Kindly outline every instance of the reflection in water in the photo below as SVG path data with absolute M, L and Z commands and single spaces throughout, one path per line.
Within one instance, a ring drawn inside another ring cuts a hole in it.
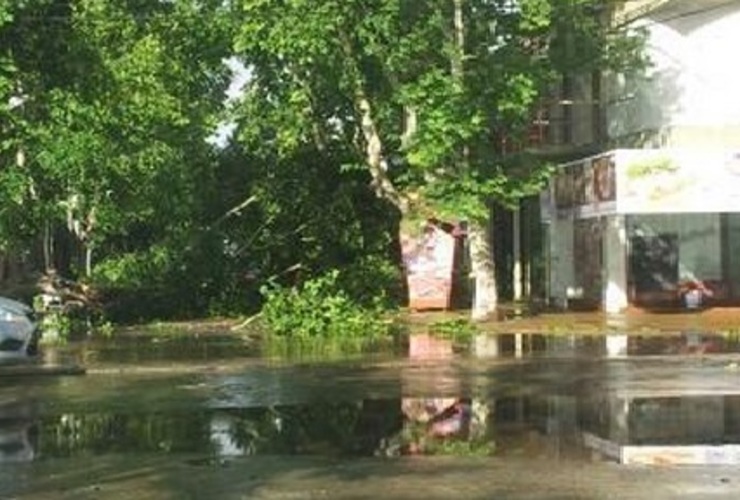
M 431 453 L 472 450 L 471 446 L 454 448 L 455 443 L 466 443 L 475 436 L 470 401 L 432 398 L 426 401 L 407 399 L 402 402 L 396 399 L 365 400 L 345 403 L 331 403 L 172 414 L 120 414 L 112 413 L 66 414 L 33 419 L 0 419 L 0 463 L 30 461 L 37 457 L 69 457 L 116 453 L 169 453 L 190 452 L 205 453 L 222 458 L 253 455 L 293 455 L 360 456 Z
M 435 454 L 487 454 L 493 450 L 492 444 L 488 439 L 487 430 L 487 407 L 476 401 L 464 398 L 404 398 L 401 402 L 404 419 L 402 430 L 388 439 L 383 439 L 377 453 L 385 456 L 402 455 Z
M 4 386 L 0 401 L 0 464 L 60 457 L 150 453 L 162 454 L 197 453 L 219 458 L 259 455 L 384 456 L 435 454 L 525 456 L 583 460 L 613 460 L 625 463 L 740 463 L 740 391 L 736 394 L 707 394 L 701 390 L 705 378 L 697 378 L 692 394 L 662 393 L 658 385 L 675 366 L 649 361 L 645 381 L 636 375 L 638 365 L 628 358 L 641 355 L 740 352 L 737 340 L 693 333 L 667 338 L 641 338 L 619 335 L 584 337 L 529 335 L 488 337 L 476 340 L 474 354 L 483 358 L 453 356 L 451 342 L 426 336 L 410 339 L 409 361 L 385 364 L 267 368 L 245 367 L 243 374 L 215 373 L 186 385 L 173 383 L 171 378 L 156 379 L 151 387 L 140 383 L 126 397 L 144 399 L 147 390 L 174 387 L 185 399 L 169 406 L 152 397 L 152 404 L 101 404 L 105 398 L 121 398 L 116 389 L 101 387 L 99 395 L 76 405 L 59 405 L 70 397 L 72 384 L 47 384 L 56 391 L 42 406 L 24 396 L 27 387 Z M 681 374 L 688 379 L 695 373 L 683 366 Z
M 436 360 L 451 359 L 453 356 L 453 347 L 451 339 L 437 338 L 428 334 L 416 334 L 409 337 L 409 359 L 416 360 Z
M 702 396 L 682 398 L 643 398 L 631 400 L 605 396 L 589 398 L 551 395 L 538 397 L 487 399 L 443 398 L 370 399 L 343 403 L 320 403 L 235 410 L 163 414 L 67 414 L 34 419 L 0 418 L 0 459 L 2 463 L 28 461 L 38 458 L 85 456 L 115 453 L 161 453 L 196 452 L 224 458 L 255 455 L 388 456 L 414 454 L 510 455 L 576 459 L 609 459 L 629 463 L 737 463 L 740 458 L 740 396 Z
M 70 413 L 33 417 L 22 408 L 5 406 L 0 417 L 0 463 L 30 461 L 38 458 L 88 456 L 116 453 L 200 453 L 223 458 L 257 455 L 382 456 L 429 454 L 524 456 L 576 459 L 608 459 L 628 463 L 740 463 L 740 396 L 643 397 L 589 394 L 572 396 L 545 394 L 519 397 L 456 398 L 444 397 L 369 399 L 341 402 L 316 401 L 305 404 L 252 408 L 154 413 Z
M 582 417 L 584 446 L 625 464 L 641 463 L 662 464 L 700 464 L 713 463 L 740 464 L 740 396 L 700 395 L 691 397 L 667 397 L 663 396 L 630 398 L 602 397 L 600 401 L 585 408 Z
M 449 397 L 409 397 L 401 399 L 400 404 L 404 419 L 402 430 L 389 438 L 383 439 L 378 453 L 384 455 L 406 455 L 447 453 L 458 454 L 484 454 L 490 452 L 493 448 L 486 431 L 488 424 L 488 404 L 469 398 Z M 452 359 L 453 355 L 452 340 L 439 338 L 426 334 L 416 334 L 409 337 L 409 359 L 414 360 L 422 360 L 435 362 Z M 439 387 L 450 384 L 438 384 Z
M 114 453 L 168 453 L 197 452 L 222 457 L 271 454 L 290 455 L 366 456 L 374 454 L 378 443 L 383 436 L 391 433 L 400 426 L 400 417 L 396 400 L 367 400 L 347 403 L 302 405 L 232 410 L 216 410 L 161 414 L 123 414 L 107 413 L 85 414 L 67 414 L 47 417 L 24 423 L 25 427 L 37 429 L 36 450 L 39 457 L 67 457 Z M 0 436 L 14 437 L 16 427 L 0 421 Z
M 24 404 L 15 402 L 6 403 L 0 402 L 0 464 L 6 463 L 29 462 L 35 458 L 34 435 L 34 427 L 30 416 L 33 411 L 31 403 Z
M 33 460 L 35 455 L 33 446 L 31 440 L 31 424 L 27 422 L 2 422 L 0 425 L 0 463 L 29 462 Z
M 582 335 L 504 334 L 495 335 L 483 334 L 476 336 L 473 340 L 471 348 L 472 354 L 479 358 L 494 357 L 513 357 L 518 358 L 571 356 L 608 357 L 663 355 L 740 353 L 740 337 L 730 337 L 691 331 L 662 336 L 653 335 L 645 336 L 614 334 L 586 336 Z
M 33 460 L 35 456 L 34 448 L 31 442 L 31 431 L 32 427 L 29 423 L 21 422 L 14 425 L 3 425 L 0 429 L 0 463 L 29 462 Z

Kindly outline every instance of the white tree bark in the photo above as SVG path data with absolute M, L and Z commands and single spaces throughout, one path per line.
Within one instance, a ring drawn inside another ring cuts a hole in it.
M 356 98 L 356 106 L 361 115 L 361 129 L 366 143 L 366 160 L 377 195 L 390 201 L 404 214 L 407 210 L 407 200 L 401 195 L 393 184 L 388 174 L 388 163 L 383 151 L 382 141 L 374 119 L 370 102 L 362 89 L 358 87 Z
M 473 303 L 471 310 L 471 319 L 477 321 L 489 319 L 496 311 L 498 303 L 494 257 L 490 226 L 489 221 L 482 222 L 471 222 L 469 229 L 469 242 L 471 265 L 471 273 L 474 279 Z M 464 0 L 453 0 L 454 16 L 453 20 L 454 32 L 454 41 L 456 50 L 451 58 L 451 73 L 461 87 L 465 85 L 465 33 Z M 468 147 L 463 147 L 462 155 L 464 166 L 468 168 Z
M 456 50 L 451 59 L 451 71 L 453 75 L 460 85 L 464 84 L 464 62 L 465 40 L 465 30 L 463 6 L 464 0 L 454 0 L 454 33 Z
M 382 139 L 375 118 L 371 99 L 366 92 L 364 81 L 359 70 L 355 67 L 354 97 L 354 106 L 359 116 L 360 132 L 364 141 L 366 163 L 372 178 L 372 182 L 377 196 L 389 201 L 399 209 L 402 214 L 408 212 L 408 200 L 398 190 L 394 185 L 389 175 L 389 163 L 384 151 Z M 344 52 L 349 62 L 354 60 L 354 51 L 350 40 L 346 33 L 340 33 Z
M 471 318 L 476 321 L 482 321 L 490 318 L 495 314 L 498 303 L 493 247 L 490 228 L 489 224 L 472 223 L 469 228 L 469 241 L 471 265 L 471 272 L 474 279 L 473 304 L 471 310 Z

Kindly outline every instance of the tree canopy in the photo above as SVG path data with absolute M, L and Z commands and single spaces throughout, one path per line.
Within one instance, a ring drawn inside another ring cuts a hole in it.
M 563 75 L 627 68 L 639 59 L 639 40 L 608 28 L 608 4 L 600 0 L 162 0 L 0 0 L 0 248 L 5 264 L 12 261 L 36 271 L 55 270 L 140 299 L 138 312 L 204 314 L 257 307 L 259 286 L 271 280 L 291 284 L 341 267 L 340 284 L 361 299 L 386 294 L 400 279 L 396 271 L 399 223 L 430 215 L 470 220 L 476 275 L 489 278 L 478 289 L 494 285 L 488 217 L 491 201 L 512 205 L 523 196 L 536 191 L 548 173 L 547 163 L 530 157 L 523 145 L 533 114 Z M 225 92 L 233 76 L 228 60 L 244 65 L 246 84 L 238 97 L 227 101 Z M 234 136 L 216 145 L 212 135 L 226 122 L 234 124 Z
M 479 279 L 476 290 L 491 297 L 480 304 L 483 317 L 495 306 L 495 271 L 491 266 L 489 207 L 492 200 L 511 206 L 524 196 L 537 192 L 548 173 L 546 162 L 531 158 L 521 146 L 514 155 L 508 145 L 523 145 L 534 115 L 562 76 L 620 69 L 639 60 L 639 38 L 609 30 L 606 4 L 589 0 L 375 0 L 362 2 L 293 0 L 282 2 L 238 0 L 236 51 L 248 67 L 252 77 L 239 109 L 239 140 L 251 151 L 285 156 L 296 150 L 344 148 L 353 156 L 342 168 L 363 170 L 370 176 L 376 195 L 391 202 L 406 217 L 443 217 L 468 219 L 472 224 L 473 272 Z

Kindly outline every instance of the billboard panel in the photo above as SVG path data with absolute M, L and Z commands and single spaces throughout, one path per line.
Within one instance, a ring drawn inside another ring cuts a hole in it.
M 617 210 L 621 213 L 697 213 L 720 212 L 740 212 L 740 152 L 704 150 L 681 151 L 664 149 L 662 150 L 621 150 L 616 152 L 618 196 L 617 201 Z
M 560 214 L 573 212 L 577 218 L 596 217 L 615 213 L 617 188 L 614 157 L 614 153 L 608 153 L 566 164 L 559 168 L 552 182 L 554 194 L 555 207 Z

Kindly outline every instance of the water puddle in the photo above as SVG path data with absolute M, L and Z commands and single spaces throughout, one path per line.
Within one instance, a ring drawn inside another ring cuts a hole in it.
M 691 331 L 685 331 L 667 335 L 647 335 L 643 336 L 631 334 L 587 335 L 503 334 L 495 335 L 482 335 L 473 339 L 472 352 L 477 356 L 510 357 L 620 357 L 719 354 L 740 354 L 740 336 L 730 336 Z
M 627 464 L 740 464 L 740 370 L 728 356 L 740 352 L 739 339 L 691 332 L 668 337 L 505 335 L 476 338 L 463 349 L 451 341 L 418 334 L 410 338 L 405 356 L 381 361 L 371 358 L 331 363 L 254 363 L 254 346 L 211 335 L 208 341 L 177 340 L 157 343 L 129 340 L 98 347 L 93 356 L 97 363 L 134 364 L 159 360 L 204 360 L 214 364 L 238 361 L 232 372 L 176 373 L 155 376 L 94 372 L 84 377 L 0 382 L 0 463 L 23 463 L 117 454 L 197 454 L 194 465 L 249 456 L 391 457 L 412 455 L 511 456 L 570 461 L 611 461 Z
M 0 463 L 7 463 L 113 454 L 197 453 L 209 460 L 261 455 L 313 455 L 339 457 L 421 455 L 485 456 L 489 455 L 578 460 L 613 460 L 621 463 L 684 464 L 715 463 L 740 464 L 740 396 L 648 397 L 630 399 L 611 396 L 595 397 L 551 396 L 492 399 L 441 397 L 361 400 L 233 409 L 196 409 L 192 411 L 127 413 L 89 412 L 38 415 L 33 403 L 0 406 Z

